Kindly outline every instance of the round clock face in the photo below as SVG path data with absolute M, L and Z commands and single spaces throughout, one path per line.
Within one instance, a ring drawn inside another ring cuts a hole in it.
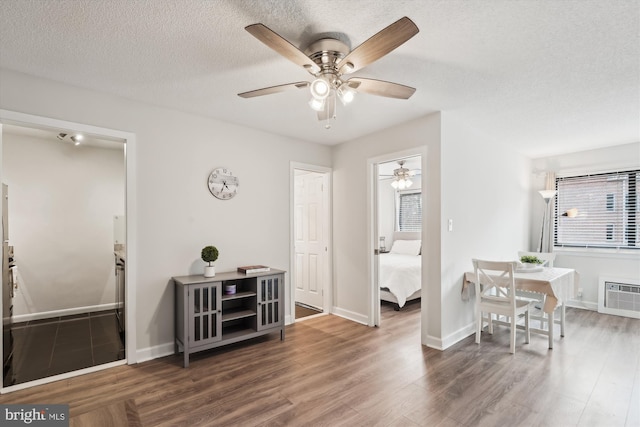
M 208 181 L 208 187 L 210 191 L 216 198 L 224 200 L 231 199 L 236 195 L 239 184 L 239 180 L 229 169 L 220 167 L 213 170 L 209 176 Z

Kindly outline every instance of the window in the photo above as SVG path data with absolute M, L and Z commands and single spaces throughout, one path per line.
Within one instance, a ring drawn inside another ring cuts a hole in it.
M 615 195 L 612 193 L 610 193 L 606 195 L 606 205 L 607 211 L 614 211 L 615 207 Z
M 400 192 L 398 195 L 398 231 L 421 231 L 422 215 L 421 196 L 421 192 Z
M 640 170 L 618 172 L 589 175 L 562 177 L 556 179 L 557 198 L 556 203 L 554 245 L 558 247 L 592 247 L 615 248 L 640 249 L 639 225 L 640 221 L 640 206 L 638 194 L 640 190 Z

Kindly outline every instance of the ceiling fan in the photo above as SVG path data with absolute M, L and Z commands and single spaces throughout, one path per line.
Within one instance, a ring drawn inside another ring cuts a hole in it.
M 401 99 L 408 99 L 415 92 L 415 88 L 382 80 L 354 77 L 344 80 L 343 75 L 358 71 L 389 53 L 413 37 L 419 30 L 413 21 L 405 16 L 380 31 L 352 50 L 343 42 L 334 38 L 322 38 L 312 43 L 303 51 L 261 23 L 250 25 L 245 28 L 249 33 L 287 59 L 302 67 L 315 78 L 310 82 L 303 81 L 268 87 L 241 93 L 237 96 L 248 98 L 272 94 L 289 90 L 309 87 L 312 96 L 309 104 L 317 113 L 319 121 L 335 119 L 336 97 L 344 104 L 350 103 L 357 91 L 379 96 Z
M 395 189 L 403 190 L 410 187 L 413 183 L 410 178 L 416 175 L 416 171 L 404 167 L 405 160 L 399 160 L 397 161 L 399 168 L 394 169 L 392 175 L 388 175 L 380 174 L 380 177 L 392 177 L 395 179 L 391 182 L 391 186 Z

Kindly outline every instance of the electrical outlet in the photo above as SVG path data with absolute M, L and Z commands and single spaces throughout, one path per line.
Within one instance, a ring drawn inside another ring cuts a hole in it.
M 453 221 L 454 220 L 450 219 L 448 221 L 448 231 L 451 232 L 453 231 Z
M 579 288 L 578 291 L 577 296 L 580 298 L 582 298 L 583 294 L 583 288 Z

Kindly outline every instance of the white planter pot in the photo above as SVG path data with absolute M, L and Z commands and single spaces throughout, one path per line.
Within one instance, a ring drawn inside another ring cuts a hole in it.
M 204 277 L 214 277 L 215 275 L 215 266 L 205 266 L 204 271 Z

